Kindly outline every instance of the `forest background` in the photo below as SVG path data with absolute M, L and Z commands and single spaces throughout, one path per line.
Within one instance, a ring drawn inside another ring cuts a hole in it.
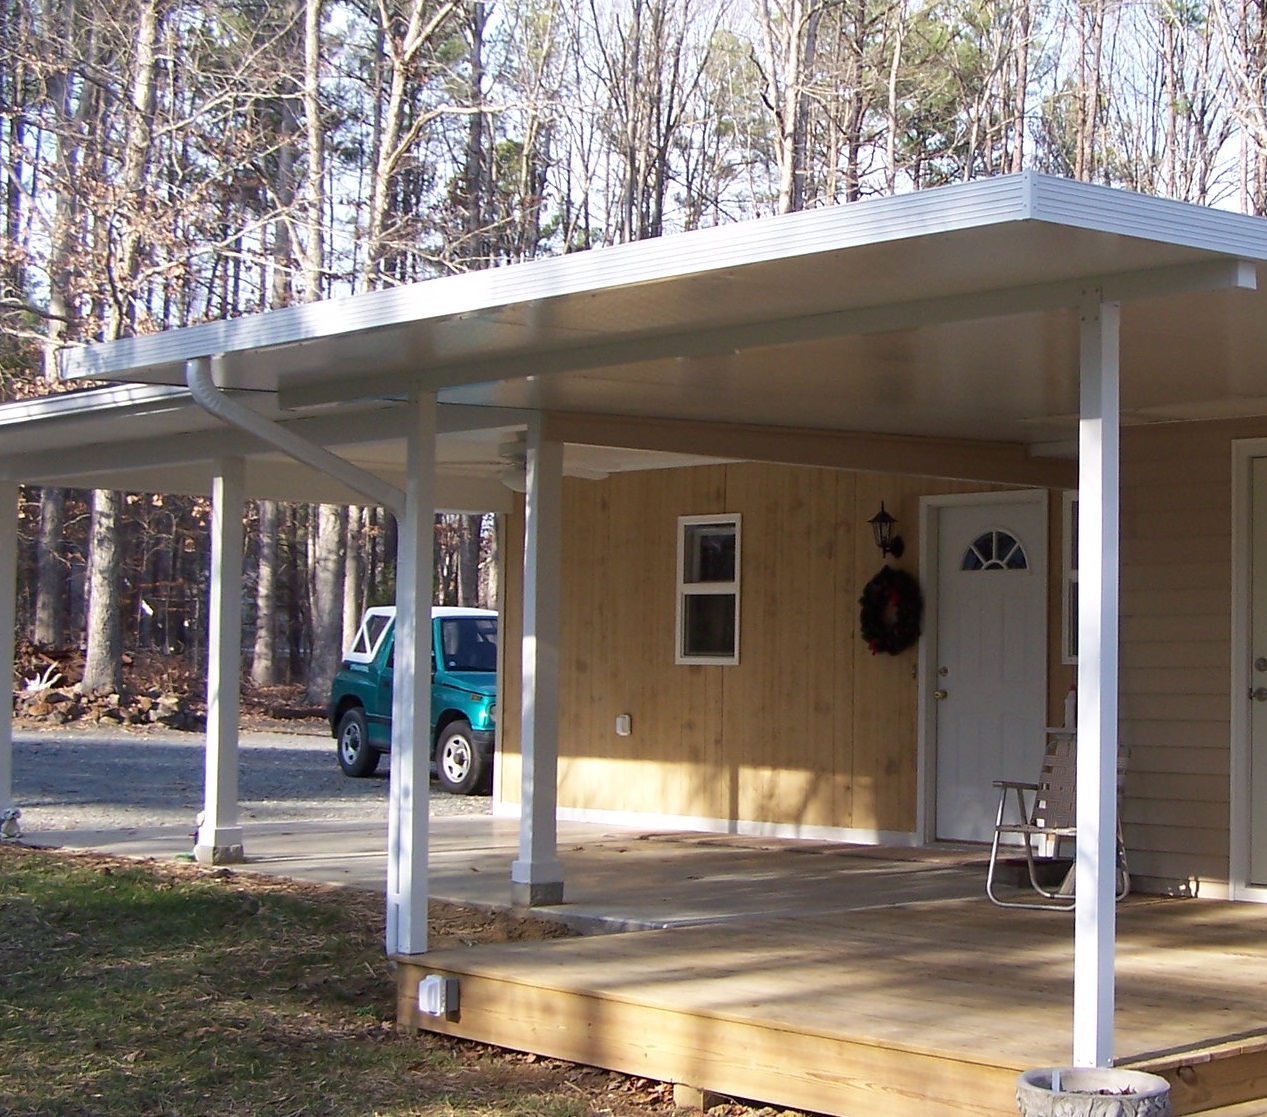
M 59 392 L 54 355 L 64 346 L 134 335 L 593 247 L 1030 168 L 1203 204 L 1267 215 L 1267 0 L 173 0 L 0 0 L 0 400 Z M 20 493 L 19 639 L 37 653 L 82 649 L 85 692 L 120 691 L 125 654 L 156 653 L 195 680 L 205 665 L 209 501 L 164 495 L 42 488 Z M 301 682 L 319 704 L 362 608 L 394 595 L 395 522 L 382 508 L 258 504 L 249 507 L 243 640 L 252 685 Z M 467 514 L 436 517 L 437 602 L 495 604 L 497 525 L 493 517 Z

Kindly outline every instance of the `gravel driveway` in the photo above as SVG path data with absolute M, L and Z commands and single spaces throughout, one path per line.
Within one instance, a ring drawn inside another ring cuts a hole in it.
M 14 733 L 14 792 L 24 834 L 71 829 L 115 829 L 186 825 L 193 829 L 195 816 L 203 804 L 204 745 L 202 735 L 159 729 L 132 731 L 111 727 L 74 725 Z M 375 777 L 354 780 L 343 775 L 337 764 L 333 739 L 315 727 L 305 726 L 286 732 L 242 732 L 239 770 L 241 821 L 329 820 L 387 822 L 387 759 Z M 491 800 L 485 796 L 462 797 L 447 794 L 431 782 L 431 815 L 491 814 Z

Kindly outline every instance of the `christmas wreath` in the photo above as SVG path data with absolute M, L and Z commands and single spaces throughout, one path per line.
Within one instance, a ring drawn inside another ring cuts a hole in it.
M 873 655 L 883 652 L 895 656 L 914 643 L 920 637 L 923 608 L 923 597 L 917 580 L 909 573 L 886 565 L 867 584 L 859 601 L 861 607 L 860 620 L 862 637 Z

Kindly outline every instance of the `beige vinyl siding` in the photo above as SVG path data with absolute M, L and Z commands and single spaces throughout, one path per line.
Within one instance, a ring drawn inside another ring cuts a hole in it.
M 916 648 L 895 657 L 871 655 L 858 635 L 858 598 L 865 583 L 884 563 L 866 522 L 885 501 L 907 546 L 899 565 L 918 574 L 920 495 L 980 490 L 984 487 L 808 467 L 742 464 L 620 474 L 603 481 L 565 480 L 561 660 L 560 807 L 879 832 L 910 832 L 916 824 Z M 740 513 L 743 518 L 739 665 L 686 666 L 673 663 L 677 516 Z M 503 760 L 498 769 L 500 795 L 518 799 L 519 650 L 513 638 L 506 644 L 507 680 L 501 705 Z M 522 520 L 515 516 L 507 533 L 507 634 L 521 631 Z M 630 714 L 634 732 L 623 739 L 613 731 L 618 714 Z
M 1122 744 L 1130 750 L 1122 817 L 1133 872 L 1140 877 L 1220 883 L 1227 881 L 1229 838 L 1231 524 L 1231 440 L 1264 431 L 1262 423 L 1172 425 L 1124 430 L 1122 439 L 1121 652 L 1120 716 Z

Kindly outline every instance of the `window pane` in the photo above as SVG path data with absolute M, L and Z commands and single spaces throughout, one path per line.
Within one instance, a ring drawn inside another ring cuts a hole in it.
M 444 618 L 441 624 L 441 636 L 446 668 L 450 670 L 467 671 L 495 671 L 497 655 L 497 618 L 467 617 Z
M 683 644 L 682 653 L 687 656 L 709 656 L 732 657 L 736 654 L 735 627 L 736 597 L 732 594 L 689 594 L 684 597 Z
M 1028 570 L 1028 559 L 1020 542 L 1007 532 L 992 531 L 979 536 L 964 554 L 961 564 L 961 570 L 968 571 L 1011 570 Z
M 391 617 L 384 615 L 376 614 L 367 618 L 365 627 L 368 643 L 367 651 L 372 650 L 377 644 L 380 636 L 385 627 L 391 623 Z
M 1078 581 L 1072 581 L 1069 586 L 1068 600 L 1069 604 L 1069 611 L 1066 621 L 1068 638 L 1067 643 L 1067 651 L 1070 658 L 1076 659 L 1078 655 L 1078 613 L 1079 585 Z
M 735 581 L 736 557 L 736 529 L 733 523 L 687 525 L 684 529 L 685 549 L 685 569 L 683 573 L 683 581 L 688 584 L 707 582 L 731 582 Z

